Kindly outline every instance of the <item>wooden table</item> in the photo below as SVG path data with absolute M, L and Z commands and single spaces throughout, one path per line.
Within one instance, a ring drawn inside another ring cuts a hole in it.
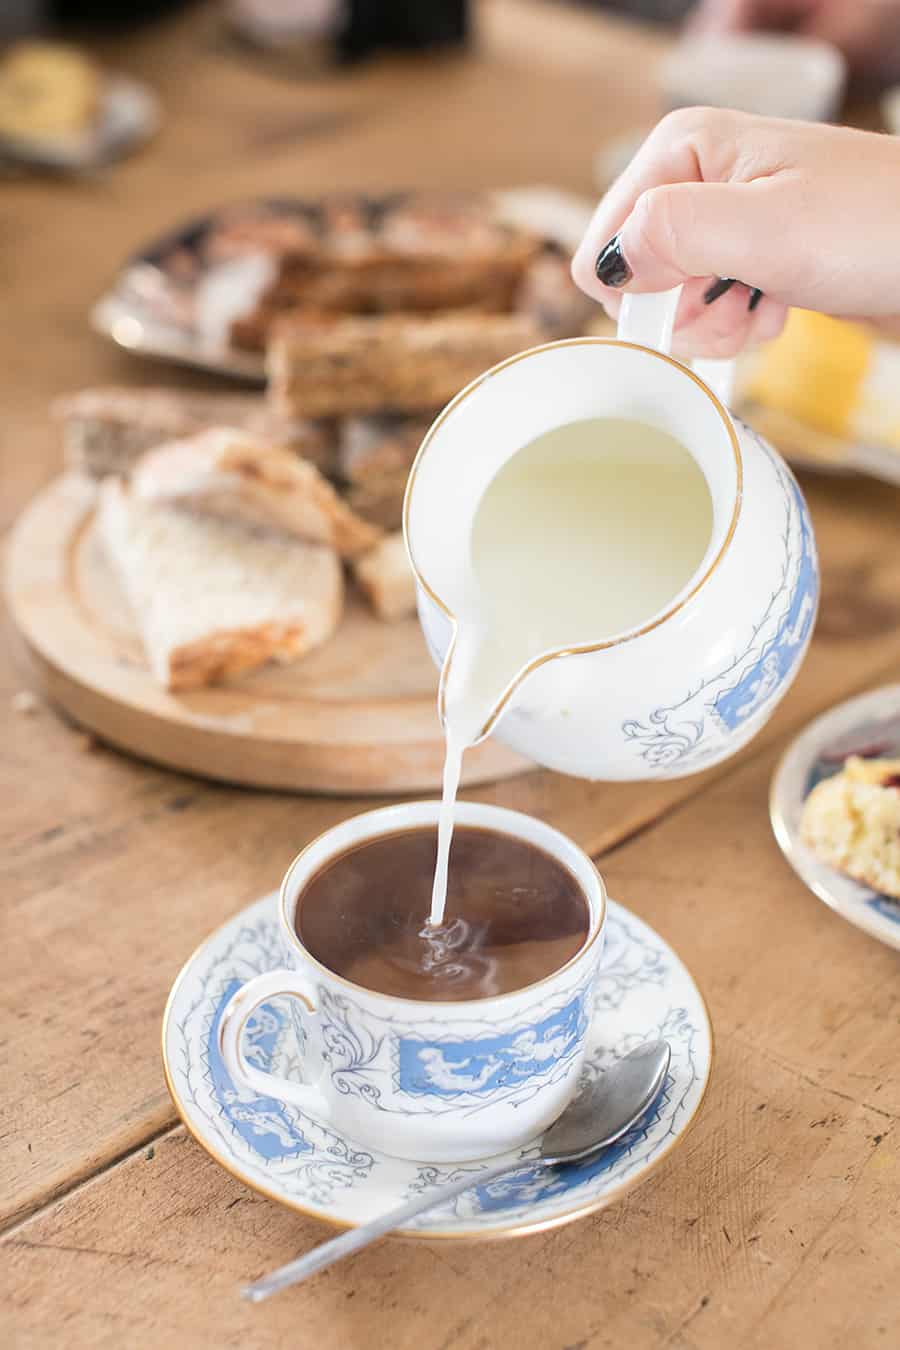
M 544 1350 L 886 1347 L 897 1344 L 900 1319 L 900 1110 L 898 957 L 829 913 L 794 877 L 778 854 L 766 817 L 767 786 L 777 755 L 795 729 L 842 696 L 895 676 L 900 664 L 900 492 L 866 480 L 807 480 L 823 560 L 824 600 L 814 647 L 798 682 L 765 734 L 724 769 L 679 783 L 595 787 L 542 772 L 471 795 L 535 812 L 562 827 L 597 857 L 613 893 L 656 926 L 690 964 L 710 1002 L 718 1046 L 712 1086 L 697 1126 L 658 1174 L 615 1209 L 546 1235 L 474 1247 L 388 1242 L 260 1309 L 238 1303 L 236 1285 L 325 1237 L 326 1229 L 251 1194 L 213 1164 L 177 1123 L 161 1071 L 157 1036 L 166 993 L 182 961 L 209 930 L 276 883 L 286 863 L 309 837 L 367 803 L 250 793 L 192 781 L 94 747 L 45 706 L 28 716 L 11 707 L 28 674 L 2 648 L 2 1059 L 0 1201 L 6 1231 L 0 1343 L 22 1347 L 390 1347 L 394 1350 Z M 479 44 L 467 59 L 379 62 L 350 75 L 290 84 L 230 55 L 211 10 L 170 22 L 103 54 L 160 89 L 168 121 L 153 147 L 94 182 L 19 181 L 0 185 L 5 305 L 0 350 L 5 525 L 59 465 L 59 448 L 46 414 L 51 395 L 88 383 L 189 378 L 129 361 L 86 330 L 86 309 L 128 249 L 181 215 L 242 194 L 411 185 L 460 187 L 545 181 L 589 192 L 593 150 L 654 112 L 643 78 L 661 39 L 580 13 L 497 0 L 482 6 Z

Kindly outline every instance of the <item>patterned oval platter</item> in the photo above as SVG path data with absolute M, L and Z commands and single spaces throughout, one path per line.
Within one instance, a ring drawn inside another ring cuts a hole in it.
M 249 906 L 212 935 L 187 962 L 171 991 L 163 1023 L 163 1057 L 168 1086 L 182 1120 L 199 1144 L 237 1179 L 286 1206 L 340 1226 L 355 1226 L 404 1202 L 416 1194 L 471 1172 L 473 1189 L 417 1221 L 405 1234 L 430 1240 L 508 1237 L 557 1226 L 610 1204 L 649 1175 L 683 1139 L 702 1102 L 711 1071 L 712 1033 L 704 1000 L 686 968 L 660 936 L 622 906 L 610 902 L 606 946 L 597 985 L 594 1024 L 589 1034 L 584 1074 L 588 1080 L 643 1041 L 663 1035 L 672 1047 L 671 1067 L 664 1088 L 648 1112 L 624 1138 L 589 1164 L 544 1173 L 530 1164 L 537 1144 L 508 1155 L 510 1165 L 522 1164 L 510 1177 L 479 1187 L 477 1174 L 505 1160 L 501 1157 L 454 1167 L 402 1161 L 361 1147 L 298 1110 L 270 1098 L 248 1096 L 235 1089 L 219 1055 L 217 1042 L 220 1013 L 236 987 L 254 975 L 282 964 L 275 893 Z M 247 1058 L 259 1068 L 298 1077 L 296 1031 L 288 1005 L 272 1001 L 247 1023 Z
M 774 775 L 770 799 L 770 815 L 776 839 L 794 870 L 816 895 L 849 922 L 892 947 L 900 949 L 900 902 L 879 894 L 820 861 L 800 838 L 800 821 L 804 800 L 817 783 L 839 771 L 849 754 L 900 756 L 900 684 L 871 691 L 833 708 L 810 724 L 791 744 Z

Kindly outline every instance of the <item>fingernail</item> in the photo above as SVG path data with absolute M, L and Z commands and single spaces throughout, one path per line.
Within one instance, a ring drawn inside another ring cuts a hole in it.
M 753 313 L 763 297 L 763 291 L 759 288 L 753 288 L 751 291 L 748 303 L 748 310 Z
M 595 265 L 595 273 L 598 279 L 602 284 L 615 288 L 620 288 L 627 284 L 633 274 L 622 252 L 618 234 L 607 243 L 598 256 Z
M 705 291 L 703 298 L 705 305 L 711 304 L 727 292 L 735 283 L 735 279 L 729 278 L 719 278 Z

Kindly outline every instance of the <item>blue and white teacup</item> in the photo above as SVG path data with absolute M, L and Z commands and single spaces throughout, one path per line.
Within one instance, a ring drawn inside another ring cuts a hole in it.
M 550 1126 L 575 1094 L 593 1007 L 593 988 L 603 945 L 607 895 L 601 878 L 587 855 L 559 831 L 527 815 L 494 806 L 459 802 L 455 823 L 507 834 L 534 844 L 566 866 L 581 886 L 590 911 L 588 934 L 578 953 L 551 976 L 511 993 L 459 1002 L 419 1001 L 373 992 L 331 972 L 305 949 L 296 932 L 295 917 L 307 883 L 330 860 L 363 841 L 402 830 L 437 824 L 438 802 L 426 802 L 381 808 L 346 821 L 317 838 L 291 863 L 280 891 L 280 925 L 287 966 L 255 976 L 232 996 L 220 1021 L 220 1051 L 237 1089 L 287 1103 L 366 1146 L 400 1158 L 437 1162 L 464 1162 L 520 1147 Z M 285 994 L 297 999 L 303 1082 L 269 1074 L 247 1062 L 242 1045 L 244 1029 L 263 1004 Z

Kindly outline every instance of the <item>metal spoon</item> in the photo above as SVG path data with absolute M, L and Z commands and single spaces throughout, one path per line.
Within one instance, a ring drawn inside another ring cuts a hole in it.
M 466 1176 L 456 1182 L 416 1198 L 390 1212 L 330 1240 L 240 1290 L 243 1298 L 256 1303 L 283 1289 L 300 1282 L 362 1248 L 428 1210 L 458 1196 L 473 1186 L 480 1186 L 526 1168 L 559 1167 L 588 1160 L 623 1136 L 651 1105 L 664 1083 L 670 1060 L 670 1047 L 663 1039 L 644 1044 L 613 1064 L 599 1079 L 577 1097 L 543 1136 L 538 1156 Z

